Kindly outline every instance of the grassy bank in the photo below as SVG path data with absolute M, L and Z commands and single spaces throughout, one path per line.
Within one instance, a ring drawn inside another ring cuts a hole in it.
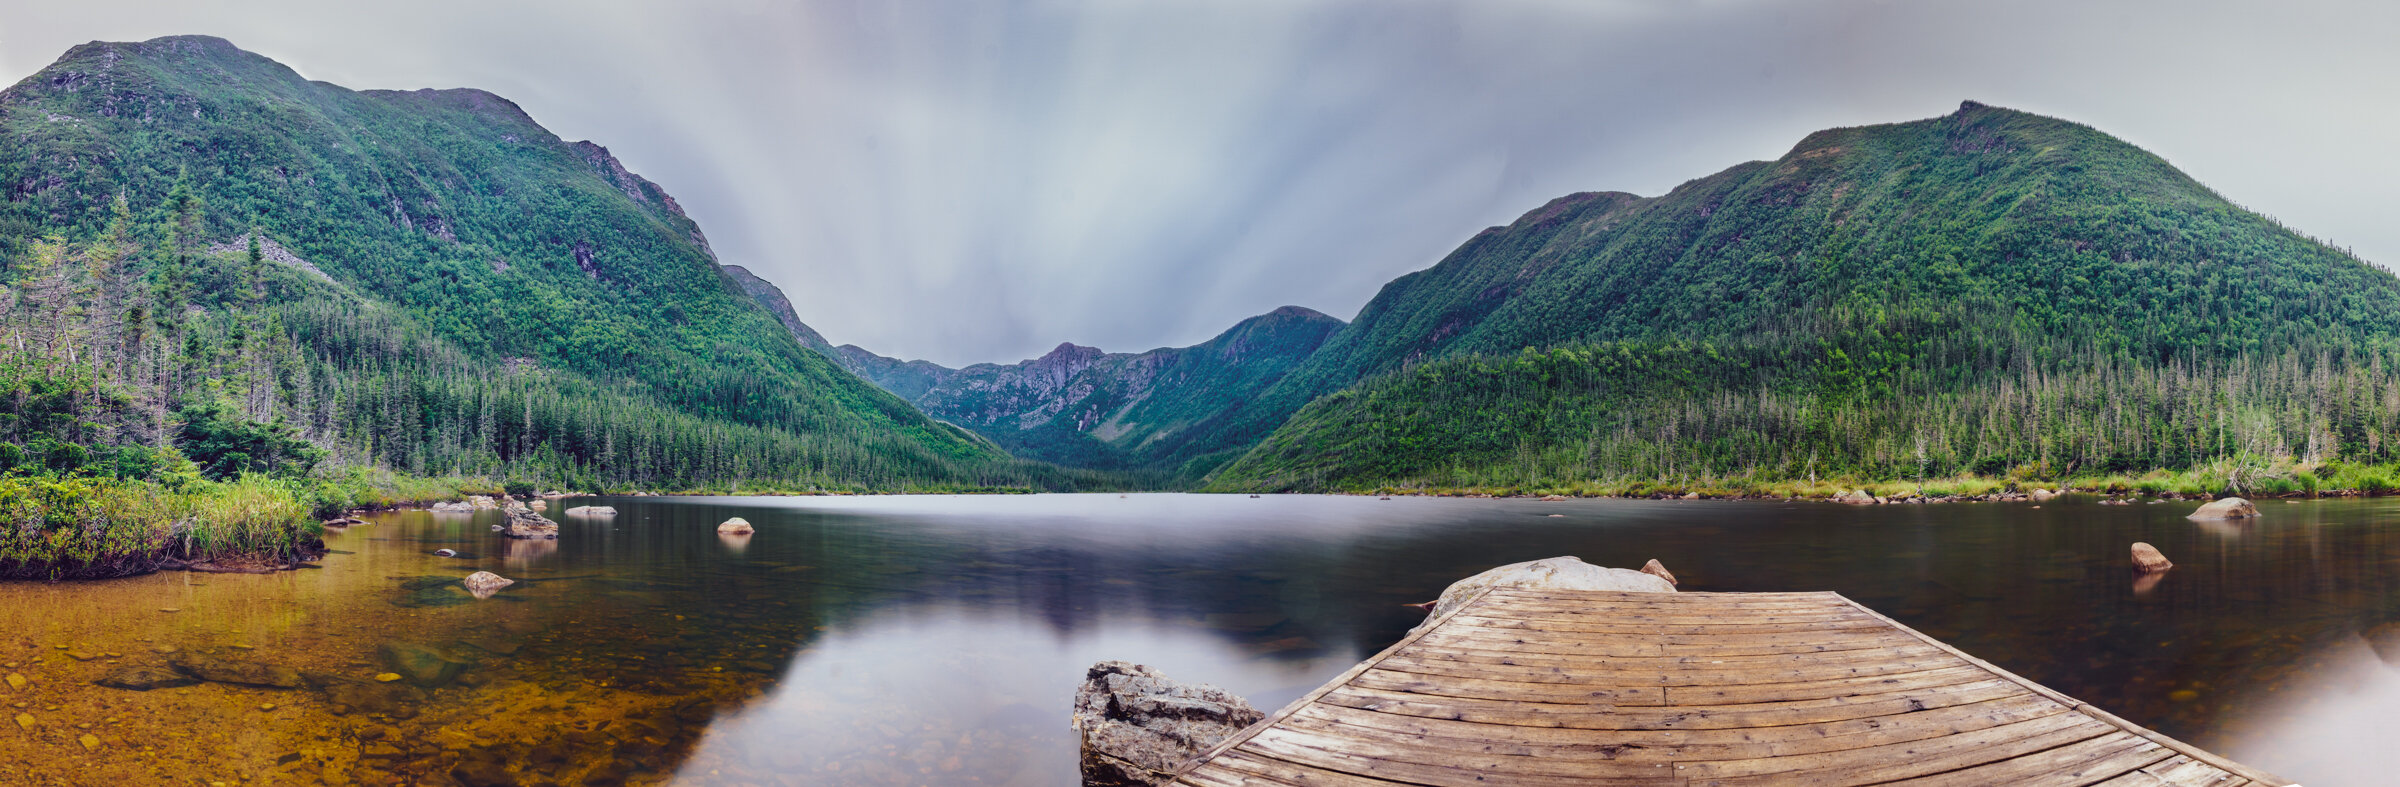
M 191 566 L 237 570 L 270 569 L 313 559 L 323 554 L 321 519 L 353 509 L 388 507 L 455 498 L 468 493 L 498 491 L 499 485 L 478 479 L 426 479 L 373 471 L 358 471 L 334 478 L 282 478 L 253 474 L 226 481 L 192 479 L 171 485 L 152 481 L 53 475 L 0 475 L 0 579 L 64 580 L 109 578 Z
M 1929 478 L 1877 478 L 1835 477 L 1800 479 L 1754 476 L 1677 479 L 1617 479 L 1595 480 L 1533 479 L 1494 483 L 1445 483 L 1439 479 L 1421 479 L 1411 482 L 1307 488 L 1263 488 L 1220 483 L 1205 490 L 1219 492 L 1325 492 L 1386 495 L 1630 497 L 1637 498 L 1664 497 L 1826 499 L 1861 489 L 1877 497 L 1965 500 L 1991 499 L 2042 489 L 2106 495 L 2205 499 L 2229 495 L 2258 498 L 2382 495 L 2400 493 L 2400 464 L 2299 463 L 2291 461 L 2244 461 L 2226 460 L 2193 468 L 2129 474 L 2051 472 L 2039 466 L 2020 466 L 2003 475 L 1959 475 Z

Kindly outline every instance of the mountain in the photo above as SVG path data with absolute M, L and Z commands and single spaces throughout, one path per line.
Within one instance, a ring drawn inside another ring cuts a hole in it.
M 420 472 L 531 474 L 604 483 L 719 484 L 750 478 L 878 486 L 1019 483 L 1031 472 L 967 432 L 938 423 L 803 346 L 749 295 L 747 271 L 721 268 L 699 227 L 664 189 L 627 169 L 605 146 L 559 139 L 506 99 L 478 90 L 356 91 L 306 79 L 285 66 L 212 37 L 177 36 L 136 43 L 86 43 L 0 94 L 0 253 L 19 260 L 45 252 L 95 263 L 87 286 L 103 300 L 67 313 L 93 316 L 78 340 L 128 342 L 123 362 L 97 348 L 62 353 L 133 398 L 171 403 L 233 398 L 248 418 L 289 418 L 300 435 L 360 462 Z M 304 264 L 322 280 L 292 282 L 241 259 L 253 232 L 283 271 Z M 289 346 L 289 357 L 261 356 L 259 333 Z M 262 388 L 256 381 L 305 369 L 314 377 Z M 187 372 L 155 374 L 158 359 Z
M 1081 468 L 1152 471 L 1167 479 L 1194 479 L 1232 456 L 1222 451 L 1220 424 L 1239 417 L 1245 404 L 1308 358 L 1343 322 L 1303 307 L 1289 306 L 1247 319 L 1201 345 L 1136 353 L 1112 353 L 1066 342 L 1042 357 L 1011 364 L 979 364 L 958 369 L 882 356 L 851 344 L 832 348 L 800 321 L 779 289 L 752 276 L 746 289 L 803 342 L 938 419 L 970 428 L 1020 456 Z
M 2326 404 L 2387 401 L 2400 331 L 2400 284 L 2391 273 L 2236 206 L 2155 156 L 2087 126 L 1967 101 L 1953 114 L 1921 121 L 1815 132 L 1776 161 L 1745 163 L 1650 198 L 1615 192 L 1571 194 L 1475 236 L 1434 267 L 1396 279 L 1298 369 L 1264 393 L 1231 432 L 1273 434 L 1216 478 L 1221 488 L 1533 484 L 1600 479 L 1805 478 L 1823 473 L 1885 478 L 1964 473 L 2129 472 L 2272 459 L 2394 461 L 2390 408 Z

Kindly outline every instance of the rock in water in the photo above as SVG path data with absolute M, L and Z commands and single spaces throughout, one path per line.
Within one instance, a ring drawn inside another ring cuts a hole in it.
M 733 517 L 718 525 L 717 532 L 723 534 L 749 534 L 755 532 L 750 523 L 739 517 Z
M 569 516 L 617 516 L 617 510 L 609 506 L 580 506 L 567 509 L 565 513 Z
M 297 688 L 302 685 L 301 675 L 293 668 L 198 654 L 182 654 L 170 663 L 176 670 L 204 681 L 282 689 Z
M 2136 571 L 2146 574 L 2162 572 L 2174 566 L 2156 547 L 2144 542 L 2134 542 L 2131 547 L 2132 560 Z
M 2054 499 L 2058 494 L 2048 489 L 2036 489 L 2031 492 L 2030 497 L 2033 502 L 2045 502 Z
M 505 578 L 487 571 L 478 571 L 464 578 L 462 582 L 469 591 L 479 599 L 489 598 L 502 588 L 514 584 L 514 580 Z
M 510 538 L 525 539 L 558 539 L 558 525 L 539 514 L 522 508 L 507 511 L 507 517 L 502 534 Z
M 1082 783 L 1086 787 L 1151 787 L 1165 783 L 1177 767 L 1265 716 L 1244 700 L 1213 686 L 1175 683 L 1147 667 L 1120 661 L 1103 661 L 1092 666 L 1076 697 L 1071 725 L 1080 738 Z
M 128 667 L 112 673 L 96 681 L 98 686 L 136 691 L 146 691 L 159 688 L 169 688 L 196 685 L 200 680 L 179 672 L 153 667 Z
M 443 502 L 434 504 L 431 508 L 432 511 L 442 513 L 470 513 L 477 509 L 476 505 L 466 502 Z
M 1643 573 L 1664 579 L 1669 585 L 1680 585 L 1673 574 L 1656 559 L 1651 559 L 1639 570 Z
M 1636 592 L 1675 592 L 1675 586 L 1666 579 L 1636 570 L 1593 566 L 1570 555 L 1501 566 L 1455 582 L 1442 593 L 1423 626 L 1455 609 L 1488 587 L 1507 586 L 1531 589 L 1581 590 L 1606 590 Z
M 431 689 L 452 683 L 470 665 L 471 660 L 442 649 L 417 643 L 396 642 L 380 645 L 379 652 L 386 664 L 411 684 L 423 688 Z
M 2250 518 L 2260 516 L 2257 508 L 2249 501 L 2236 497 L 2227 497 L 2204 504 L 2186 518 L 2198 520 L 2218 520 Z

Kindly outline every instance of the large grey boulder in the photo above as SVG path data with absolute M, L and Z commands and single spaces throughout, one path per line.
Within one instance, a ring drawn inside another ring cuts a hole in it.
M 2259 516 L 2258 510 L 2250 501 L 2236 497 L 2227 497 L 2204 504 L 2186 518 L 2197 520 L 2220 520 L 2250 518 Z
M 1214 686 L 1177 683 L 1147 667 L 1120 661 L 1105 661 L 1093 665 L 1077 695 L 1071 725 L 1080 738 L 1082 784 L 1086 787 L 1152 787 L 1165 783 L 1179 766 L 1265 716 L 1242 699 Z
M 1674 584 L 1667 579 L 1637 570 L 1596 566 L 1584 562 L 1571 555 L 1499 566 L 1453 583 L 1443 592 L 1420 629 L 1460 606 L 1487 588 L 1499 586 L 1539 590 L 1591 590 L 1671 593 L 1676 592 Z

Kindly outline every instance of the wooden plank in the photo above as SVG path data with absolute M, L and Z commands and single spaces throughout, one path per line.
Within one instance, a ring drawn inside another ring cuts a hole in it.
M 1799 701 L 1690 708 L 1665 708 L 1552 705 L 1424 696 L 1347 687 L 1320 697 L 1320 702 L 1387 713 L 1499 725 L 1602 730 L 1719 729 L 1778 726 L 1892 715 L 1984 701 L 2023 694 L 2022 690 L 2007 681 L 1992 679 L 1926 691 L 1897 692 Z
M 1429 675 L 1479 677 L 1541 683 L 1570 683 L 1606 686 L 1707 686 L 1767 684 L 1909 673 L 1956 665 L 1948 656 L 1846 664 L 1696 669 L 1614 669 L 1573 659 L 1530 654 L 1513 656 L 1452 651 L 1423 654 L 1401 653 L 1383 661 L 1378 668 Z
M 1379 668 L 1364 672 L 1350 682 L 1352 687 L 1425 695 L 1558 704 L 1665 705 L 1664 690 L 1657 686 L 1616 686 L 1534 683 L 1471 677 L 1436 677 Z
M 1912 780 L 1910 784 L 1928 787 L 1977 787 L 1995 784 L 2034 784 L 2084 787 L 2119 777 L 2174 756 L 2174 752 L 2152 741 L 2117 731 L 2111 734 L 2007 760 Z
M 1946 653 L 1910 638 L 1856 637 L 1824 643 L 1839 649 L 1794 653 L 1744 654 L 1711 653 L 1679 655 L 1612 655 L 1606 646 L 1556 633 L 1538 632 L 1499 634 L 1446 630 L 1432 633 L 1420 641 L 1423 648 L 1475 652 L 1538 654 L 1569 657 L 1617 665 L 1648 664 L 1667 666 L 1725 664 L 1820 663 L 1842 659 L 1857 661 L 1898 656 L 1920 657 Z
M 1866 676 L 1850 676 L 1810 681 L 1716 686 L 1684 686 L 1664 687 L 1665 704 L 1683 707 L 1789 701 L 1817 698 L 1924 689 L 1990 679 L 1990 673 L 1971 665 L 1955 664 L 1923 671 Z
M 1599 730 L 1520 728 L 1496 733 L 1489 725 L 1382 713 L 1318 704 L 1286 719 L 1284 725 L 1409 740 L 1413 745 L 1438 752 L 1465 751 L 1549 758 L 1657 762 L 1751 759 L 1817 753 L 1938 737 L 2069 712 L 2062 706 L 2028 693 L 2012 697 L 1892 716 L 1771 727 L 1710 730 Z
M 1449 630 L 1471 628 L 1481 631 L 1507 631 L 1528 630 L 1636 636 L 1677 635 L 1707 636 L 1752 633 L 1817 633 L 1886 632 L 1889 627 L 1880 621 L 1864 618 L 1842 621 L 1795 623 L 1762 623 L 1735 615 L 1704 623 L 1676 624 L 1618 622 L 1609 620 L 1555 620 L 1531 621 L 1526 619 L 1482 616 L 1479 609 L 1452 620 L 1445 628 Z
M 1427 787 L 1487 787 L 1493 784 L 1522 785 L 1526 787 L 1604 787 L 1640 785 L 1683 784 L 1669 764 L 1659 763 L 1642 766 L 1640 775 L 1626 775 L 1611 771 L 1595 773 L 1542 773 L 1510 772 L 1503 776 L 1475 768 L 1403 762 L 1374 756 L 1328 750 L 1306 745 L 1271 730 L 1244 743 L 1241 751 L 1317 768 Z
M 1683 775 L 1695 783 L 1731 787 L 1742 785 L 1860 785 L 1918 778 L 2000 761 L 2104 736 L 2138 740 L 2110 727 L 2070 713 L 1933 739 L 1814 755 L 1751 761 L 1695 763 L 1684 766 Z
M 1210 761 L 1206 767 L 1198 768 L 1179 776 L 1174 784 L 1239 785 L 1299 785 L 1315 787 L 1393 787 L 1401 783 L 1301 765 L 1256 755 L 1245 751 L 1232 751 Z M 1196 776 L 1210 781 L 1193 781 Z

